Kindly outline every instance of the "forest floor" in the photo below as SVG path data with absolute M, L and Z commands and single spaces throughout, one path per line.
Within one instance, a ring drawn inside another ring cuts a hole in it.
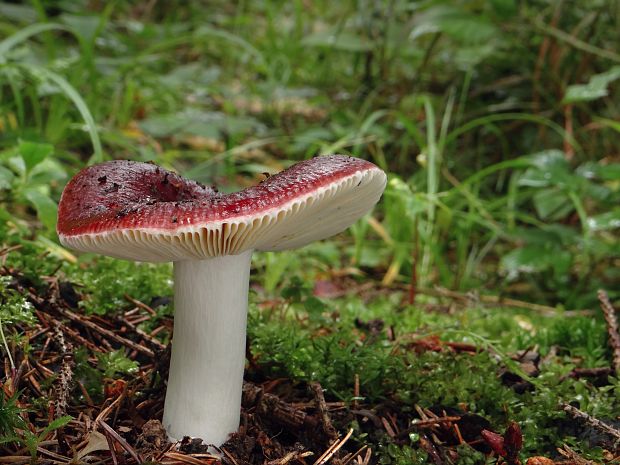
M 564 349 L 554 345 L 543 353 L 538 345 L 525 347 L 508 355 L 491 343 L 454 337 L 459 333 L 443 333 L 428 328 L 410 333 L 380 318 L 352 320 L 353 339 L 336 342 L 351 347 L 343 357 L 356 357 L 356 348 L 384 354 L 393 360 L 379 371 L 376 360 L 362 354 L 362 370 L 350 371 L 349 396 L 334 396 L 332 380 L 326 395 L 318 378 L 313 381 L 278 362 L 276 355 L 263 352 L 273 341 L 262 341 L 255 350 L 253 340 L 261 330 L 252 323 L 281 333 L 287 322 L 272 314 L 282 314 L 283 299 L 253 303 L 240 430 L 215 452 L 199 440 L 184 439 L 170 444 L 161 423 L 173 319 L 155 309 L 169 304 L 169 296 L 156 296 L 147 304 L 125 294 L 123 305 L 110 315 L 85 315 L 78 307 L 90 298 L 84 288 L 52 273 L 37 284 L 20 270 L 6 263 L 0 270 L 4 284 L 32 305 L 34 318 L 27 324 L 20 324 L 22 349 L 13 350 L 13 369 L 5 362 L 4 419 L 11 408 L 23 409 L 15 421 L 22 432 L 0 449 L 0 463 L 229 464 L 516 463 L 612 463 L 620 458 L 618 421 L 608 417 L 605 423 L 571 405 L 570 400 L 588 402 L 609 392 L 619 363 L 617 346 L 613 365 L 585 367 L 574 357 L 569 360 L 561 355 Z M 344 294 L 353 292 L 366 301 L 381 301 L 387 290 L 370 281 L 357 287 L 349 280 L 318 281 L 304 302 L 342 300 Z M 474 312 L 475 296 L 434 290 L 434 302 L 421 305 L 423 314 L 457 316 Z M 494 313 L 514 311 L 520 305 L 547 321 L 590 319 L 593 311 L 564 312 L 511 300 L 513 310 L 501 309 L 501 302 L 494 302 Z M 316 340 L 334 338 L 329 322 L 342 317 L 322 309 L 321 319 L 301 318 Z M 424 385 L 426 376 L 445 403 L 435 403 L 421 392 L 417 402 L 415 388 L 406 381 L 413 375 Z M 540 394 L 549 398 L 520 408 L 520 414 L 512 416 L 506 393 L 520 404 Z M 605 293 L 599 294 L 612 335 L 619 331 Z M 527 419 L 529 409 L 550 408 Z M 533 450 L 555 457 L 555 461 L 535 456 Z M 505 429 L 497 429 L 497 416 L 504 416 Z M 378 385 L 384 392 L 373 394 L 364 391 Z M 408 375 L 396 373 L 398 366 L 415 373 Z M 5 248 L 3 257 L 20 252 Z M 417 368 L 410 365 L 413 356 L 421 364 Z M 494 412 L 480 397 L 488 396 Z M 477 376 L 469 380 L 464 372 L 472 371 Z M 550 447 L 549 430 L 557 447 Z M 499 396 L 491 391 L 499 389 L 505 393 Z M 410 298 L 409 292 L 402 293 L 402 299 Z

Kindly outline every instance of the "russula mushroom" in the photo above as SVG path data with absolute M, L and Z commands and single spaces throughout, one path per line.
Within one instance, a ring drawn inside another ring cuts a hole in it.
M 122 259 L 156 262 L 174 261 L 174 299 L 175 312 L 172 351 L 163 422 L 170 437 L 179 439 L 184 436 L 200 437 L 208 444 L 221 445 L 238 427 L 245 355 L 245 341 L 250 262 L 253 251 L 274 251 L 296 248 L 333 235 L 345 229 L 372 208 L 380 198 L 386 183 L 385 173 L 370 162 L 351 157 L 334 155 L 314 158 L 297 164 L 257 185 L 235 193 L 223 194 L 152 164 L 127 161 L 112 161 L 88 167 L 78 173 L 65 187 L 59 204 L 57 231 L 62 245 L 82 251 L 94 252 Z

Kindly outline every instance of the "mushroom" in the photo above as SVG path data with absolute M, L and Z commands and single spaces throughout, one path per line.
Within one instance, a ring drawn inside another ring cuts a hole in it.
M 184 436 L 200 437 L 207 443 L 219 446 L 238 428 L 245 356 L 245 341 L 250 263 L 253 251 L 274 251 L 297 248 L 341 232 L 371 209 L 378 201 L 386 185 L 386 174 L 370 162 L 346 156 L 333 155 L 314 158 L 299 163 L 257 185 L 235 193 L 223 194 L 150 163 L 117 160 L 87 167 L 72 178 L 63 191 L 58 210 L 57 232 L 62 244 L 79 251 L 94 252 L 122 259 L 155 262 L 174 262 L 174 300 L 175 312 L 172 351 L 163 421 L 169 437 L 179 439 Z

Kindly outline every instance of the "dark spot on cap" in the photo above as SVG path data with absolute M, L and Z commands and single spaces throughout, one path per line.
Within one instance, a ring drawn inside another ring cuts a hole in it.
M 108 194 L 116 192 L 119 190 L 120 186 L 118 183 L 114 182 L 111 186 L 105 189 L 105 193 Z
M 105 184 L 107 180 L 107 176 L 105 175 L 102 176 L 98 178 L 98 182 L 101 184 Z

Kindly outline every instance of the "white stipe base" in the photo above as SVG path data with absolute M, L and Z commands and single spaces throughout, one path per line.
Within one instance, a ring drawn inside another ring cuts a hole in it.
M 219 446 L 239 427 L 240 411 L 245 354 L 247 311 L 251 250 L 241 254 L 194 261 L 189 260 L 174 262 L 174 272 L 175 310 L 171 360 L 163 420 L 163 424 L 170 438 L 181 439 L 185 436 L 202 438 L 204 443 Z

